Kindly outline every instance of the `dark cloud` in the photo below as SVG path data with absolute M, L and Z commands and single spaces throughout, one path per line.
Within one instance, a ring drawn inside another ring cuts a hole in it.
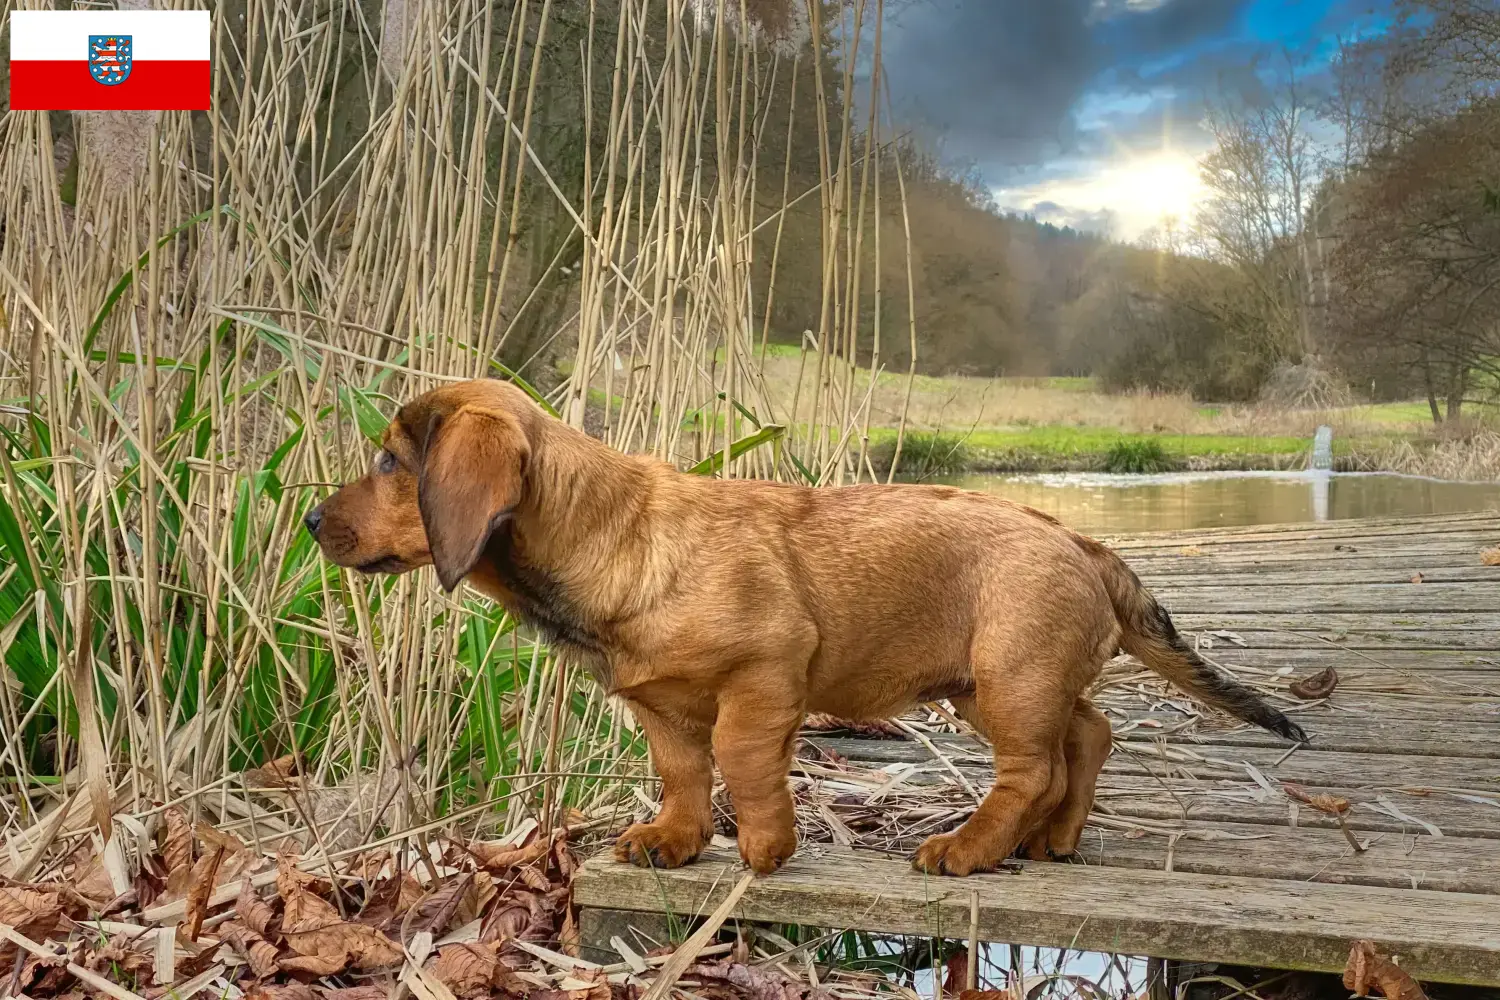
M 1252 0 L 923 0 L 900 9 L 885 31 L 884 57 L 899 118 L 939 139 L 946 157 L 976 167 L 993 184 L 1043 177 L 1057 169 L 1056 159 L 1104 156 L 1120 148 L 1153 148 L 1165 131 L 1199 145 L 1194 131 L 1202 112 L 1203 83 L 1219 69 L 1246 62 L 1243 45 L 1215 46 L 1229 39 Z M 1103 103 L 1104 109 L 1080 120 L 1083 106 Z M 1107 110 L 1112 98 L 1120 98 L 1121 111 Z

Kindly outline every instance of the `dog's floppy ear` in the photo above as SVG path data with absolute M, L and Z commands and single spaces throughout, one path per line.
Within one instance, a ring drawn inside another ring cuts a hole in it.
M 531 449 L 520 422 L 509 413 L 465 406 L 447 415 L 433 415 L 426 429 L 422 466 L 418 481 L 418 504 L 432 559 L 443 588 L 450 593 L 477 563 L 492 533 L 507 520 L 522 497 L 523 481 Z

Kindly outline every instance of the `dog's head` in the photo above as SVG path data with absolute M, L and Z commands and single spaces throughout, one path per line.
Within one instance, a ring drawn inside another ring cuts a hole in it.
M 453 384 L 428 392 L 403 406 L 383 433 L 382 446 L 366 476 L 345 485 L 307 515 L 304 522 L 327 558 L 339 565 L 370 573 L 402 573 L 433 563 L 444 589 L 450 591 L 475 568 L 493 532 L 507 522 L 521 501 L 532 447 L 528 432 L 539 412 L 521 390 L 506 382 L 483 380 Z

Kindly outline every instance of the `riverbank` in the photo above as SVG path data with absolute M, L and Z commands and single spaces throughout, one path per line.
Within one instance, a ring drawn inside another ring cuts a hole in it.
M 1163 434 L 1092 427 L 1045 426 L 1007 429 L 980 429 L 969 432 L 909 430 L 902 444 L 901 478 L 922 478 L 969 473 L 1049 473 L 1076 472 L 1142 473 L 1228 471 L 1294 471 L 1310 467 L 1312 438 L 1283 435 Z M 1460 438 L 1445 439 L 1410 431 L 1332 440 L 1333 471 L 1343 472 L 1390 472 L 1466 481 L 1500 481 L 1500 433 L 1478 427 Z M 884 476 L 895 453 L 897 431 L 893 427 L 870 429 L 870 464 Z

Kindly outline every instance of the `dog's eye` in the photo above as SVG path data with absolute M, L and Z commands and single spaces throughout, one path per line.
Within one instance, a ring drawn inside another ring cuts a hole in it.
M 375 469 L 377 473 L 384 474 L 390 474 L 397 470 L 398 463 L 396 457 L 390 452 L 382 450 L 377 456 L 375 462 Z

